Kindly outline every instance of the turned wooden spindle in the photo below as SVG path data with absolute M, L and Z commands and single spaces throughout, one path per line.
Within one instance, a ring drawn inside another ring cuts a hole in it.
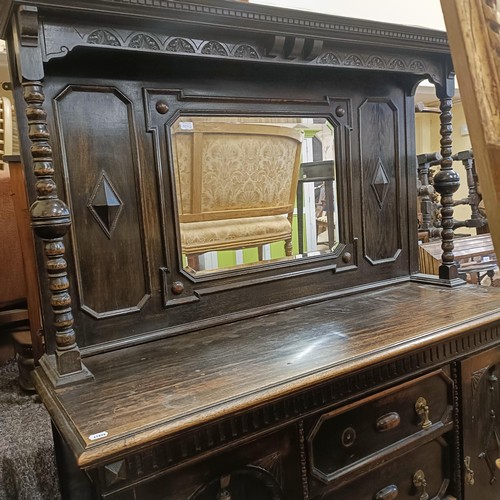
M 440 153 L 436 152 L 433 153 L 421 154 L 417 156 L 419 186 L 417 190 L 417 194 L 420 198 L 420 208 L 422 215 L 422 222 L 419 227 L 419 231 L 427 231 L 430 238 L 431 237 L 440 236 L 440 228 L 434 226 L 432 219 L 432 214 L 435 204 L 433 200 L 434 196 L 434 187 L 430 180 L 430 170 L 432 166 L 437 165 L 441 163 L 442 157 Z
M 69 290 L 69 284 L 63 239 L 71 224 L 70 212 L 64 202 L 58 198 L 54 174 L 53 160 L 47 123 L 47 114 L 43 106 L 44 101 L 43 84 L 38 81 L 23 82 L 24 99 L 27 105 L 26 110 L 34 173 L 37 179 L 35 186 L 37 198 L 31 207 L 32 226 L 35 232 L 43 241 L 48 279 L 56 338 L 55 354 L 57 375 L 62 376 L 82 371 L 82 366 L 80 352 L 76 342 Z
M 440 141 L 442 158 L 440 171 L 434 177 L 434 187 L 441 197 L 441 219 L 442 230 L 441 234 L 442 240 L 442 263 L 439 269 L 439 277 L 442 279 L 452 280 L 458 277 L 458 268 L 454 258 L 454 240 L 453 195 L 458 189 L 460 185 L 460 179 L 458 173 L 453 170 L 452 147 L 452 98 L 447 96 L 440 99 L 440 119 L 441 125 L 440 129 L 441 139 Z
M 469 205 L 471 210 L 471 218 L 464 221 L 455 221 L 454 228 L 463 227 L 480 228 L 487 224 L 487 219 L 481 215 L 479 208 L 479 204 L 481 200 L 481 196 L 479 195 L 477 183 L 477 176 L 474 163 L 474 156 L 472 150 L 466 150 L 453 155 L 453 160 L 458 161 L 462 161 L 465 170 L 468 189 L 468 197 L 462 200 L 455 201 L 454 205 L 465 204 Z

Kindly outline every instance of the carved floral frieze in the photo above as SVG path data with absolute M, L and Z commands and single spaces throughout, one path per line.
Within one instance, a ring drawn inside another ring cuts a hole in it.
M 203 40 L 148 32 L 146 33 L 120 29 L 65 26 L 63 37 L 55 30 L 47 29 L 49 26 L 44 26 L 44 38 L 45 60 L 63 56 L 73 49 L 78 46 L 95 46 L 138 50 L 150 52 L 173 52 L 181 54 L 196 54 L 208 56 L 227 57 L 250 59 L 261 59 L 265 51 L 264 46 L 260 47 L 243 42 L 225 42 L 214 40 Z
M 345 67 L 360 69 L 380 70 L 427 74 L 437 83 L 443 80 L 439 74 L 438 65 L 431 60 L 422 60 L 410 53 L 407 57 L 391 55 L 390 51 L 375 54 L 366 49 L 349 50 L 345 48 L 331 50 L 326 43 L 320 53 L 310 61 L 305 53 L 292 58 L 285 52 L 270 55 L 269 44 L 259 40 L 247 41 L 221 40 L 205 40 L 161 33 L 141 32 L 107 27 L 75 26 L 60 26 L 55 30 L 46 25 L 43 30 L 44 36 L 44 59 L 49 60 L 55 57 L 62 57 L 77 46 L 95 46 L 106 48 L 159 52 L 237 59 L 253 60 L 257 59 L 283 63 L 297 63 L 311 65 Z

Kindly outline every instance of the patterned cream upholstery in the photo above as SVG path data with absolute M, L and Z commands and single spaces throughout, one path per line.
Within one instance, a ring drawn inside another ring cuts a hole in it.
M 178 122 L 172 131 L 174 151 L 177 198 L 181 236 L 182 252 L 188 255 L 197 254 L 209 251 L 253 247 L 282 240 L 287 243 L 287 255 L 291 254 L 292 217 L 295 198 L 303 134 L 298 130 L 287 127 L 262 124 Z

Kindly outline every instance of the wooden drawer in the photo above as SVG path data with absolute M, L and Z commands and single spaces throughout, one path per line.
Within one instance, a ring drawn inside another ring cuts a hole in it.
M 338 488 L 323 486 L 323 490 L 315 495 L 311 496 L 312 500 L 381 500 L 418 500 L 425 498 L 436 500 L 446 498 L 453 498 L 448 496 L 450 480 L 450 451 L 446 440 L 441 437 L 426 444 L 404 455 L 399 459 L 394 459 L 351 483 Z M 423 485 L 425 480 L 425 490 Z
M 308 449 L 311 474 L 320 482 L 340 484 L 346 482 L 371 469 L 378 463 L 402 453 L 409 446 L 415 448 L 420 440 L 430 440 L 452 428 L 452 382 L 445 371 L 440 370 L 328 413 L 321 416 L 308 435 Z

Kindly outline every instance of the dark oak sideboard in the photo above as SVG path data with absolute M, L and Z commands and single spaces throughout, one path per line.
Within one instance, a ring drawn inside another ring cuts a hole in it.
M 33 1 L 3 0 L 0 12 L 0 36 L 6 38 L 36 245 L 46 351 L 34 373 L 34 384 L 52 419 L 63 498 L 73 499 L 264 500 L 420 499 L 494 500 L 499 494 L 500 453 L 495 419 L 500 407 L 497 374 L 500 349 L 500 297 L 499 290 L 465 285 L 453 256 L 453 195 L 460 182 L 453 169 L 451 131 L 454 73 L 444 32 L 224 1 L 129 0 Z M 414 95 L 417 84 L 427 79 L 434 83 L 441 110 L 441 167 L 433 180 L 442 202 L 442 256 L 438 277 L 420 274 L 418 262 Z M 328 166 L 327 175 L 297 178 L 310 165 Z M 259 248 L 236 247 L 233 241 L 243 236 Z M 269 193 L 279 193 L 281 201 L 267 208 Z M 293 211 L 282 200 L 296 197 L 301 196 Z
M 90 475 L 82 480 L 91 495 L 90 482 L 104 498 L 217 498 L 224 476 L 230 476 L 235 485 L 278 484 L 279 496 L 269 487 L 266 495 L 238 493 L 243 498 L 354 498 L 372 498 L 378 491 L 395 484 L 401 498 L 420 498 L 411 477 L 422 469 L 432 498 L 456 493 L 460 483 L 460 447 L 462 427 L 474 436 L 467 438 L 477 444 L 474 423 L 459 418 L 470 403 L 468 386 L 476 383 L 477 375 L 468 376 L 462 367 L 485 355 L 475 353 L 497 344 L 500 336 L 498 294 L 472 285 L 451 289 L 412 283 L 403 284 L 330 300 L 206 330 L 169 339 L 117 351 L 84 358 L 96 381 L 54 391 L 41 372 L 37 373 L 37 387 L 65 441 L 78 456 L 78 466 Z M 496 498 L 497 483 L 490 484 L 485 463 L 468 451 L 472 469 L 488 477 L 470 488 L 470 499 L 482 487 L 488 498 Z M 480 436 L 488 438 L 490 415 L 478 402 L 483 421 Z M 420 318 L 421 308 L 425 306 L 435 320 L 425 326 Z M 77 497 L 82 494 L 82 485 L 77 481 Z M 443 313 L 451 299 L 455 306 Z M 471 299 L 477 306 L 470 311 Z M 259 467 L 260 476 L 251 467 Z

